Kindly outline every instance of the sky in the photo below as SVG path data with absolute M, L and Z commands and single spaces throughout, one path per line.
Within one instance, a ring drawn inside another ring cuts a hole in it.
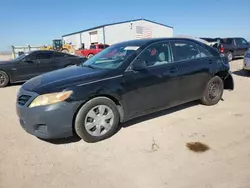
M 0 5 L 0 51 L 5 50 L 10 50 L 11 45 L 45 45 L 51 44 L 53 39 L 60 38 L 62 35 L 93 27 L 104 24 L 141 18 L 143 18 L 162 23 L 174 27 L 174 35 L 190 35 L 200 37 L 244 37 L 250 41 L 250 0 L 157 0 L 71 0 L 1 0 Z

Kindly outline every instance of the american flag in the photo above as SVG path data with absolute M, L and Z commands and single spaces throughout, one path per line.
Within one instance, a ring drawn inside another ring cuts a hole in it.
M 143 38 L 152 38 L 152 32 L 150 28 L 149 27 L 137 26 L 136 27 L 136 38 L 140 39 Z

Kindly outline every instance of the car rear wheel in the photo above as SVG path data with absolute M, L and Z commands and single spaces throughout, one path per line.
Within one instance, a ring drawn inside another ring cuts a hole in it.
M 9 76 L 7 75 L 8 74 L 3 71 L 0 71 L 0 87 L 4 87 L 8 85 L 9 81 Z
M 210 78 L 209 82 L 208 82 L 204 92 L 203 98 L 201 99 L 201 103 L 208 106 L 217 104 L 220 101 L 223 94 L 224 88 L 224 84 L 222 80 L 219 76 L 216 76 L 211 79 Z
M 233 59 L 233 53 L 232 52 L 228 52 L 227 55 L 228 60 L 230 63 Z
M 84 105 L 83 105 L 79 111 L 76 116 L 75 125 L 75 131 L 77 135 L 87 142 L 97 142 L 105 139 L 110 137 L 111 136 L 116 132 L 119 122 L 120 117 L 119 114 L 116 104 L 111 100 L 105 97 L 100 97 L 93 99 L 88 102 Z

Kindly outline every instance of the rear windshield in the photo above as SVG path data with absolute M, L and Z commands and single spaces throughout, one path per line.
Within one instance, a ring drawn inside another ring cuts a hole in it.
M 223 44 L 229 44 L 227 45 L 233 44 L 233 39 L 230 39 L 226 38 L 224 39 L 220 39 L 220 43 Z

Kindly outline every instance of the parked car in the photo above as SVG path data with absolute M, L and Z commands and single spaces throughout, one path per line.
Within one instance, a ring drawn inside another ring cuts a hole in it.
M 10 83 L 22 82 L 26 81 L 31 78 L 44 73 L 52 71 L 58 69 L 73 65 L 78 65 L 83 62 L 86 61 L 86 58 L 68 54 L 60 52 L 51 51 L 47 51 L 43 50 L 45 51 L 34 51 L 29 53 L 23 54 L 19 56 L 15 59 L 10 61 L 6 61 L 0 62 L 0 87 L 4 87 Z
M 250 44 L 243 38 L 221 38 L 219 42 L 218 49 L 219 51 L 227 57 L 229 61 L 231 61 L 235 58 L 244 56 L 245 52 L 250 48 Z
M 90 49 L 84 49 L 78 50 L 77 49 L 76 54 L 89 58 L 88 59 L 92 57 L 96 54 L 103 50 L 104 49 L 110 46 L 106 44 L 92 44 L 91 46 L 90 44 Z
M 246 53 L 245 52 L 244 58 L 244 62 L 243 69 L 247 71 L 250 71 L 250 47 Z
M 112 45 L 80 65 L 47 73 L 32 79 L 25 83 L 20 89 L 17 95 L 16 111 L 21 125 L 28 133 L 44 139 L 49 139 L 69 137 L 75 133 L 87 142 L 96 142 L 107 138 L 114 134 L 118 127 L 119 123 L 127 121 L 133 118 L 151 113 L 198 99 L 205 105 L 214 105 L 219 102 L 223 94 L 224 89 L 234 90 L 234 84 L 227 58 L 221 56 L 217 50 L 202 43 L 195 40 L 184 38 L 157 38 L 153 39 L 145 39 L 128 41 Z

